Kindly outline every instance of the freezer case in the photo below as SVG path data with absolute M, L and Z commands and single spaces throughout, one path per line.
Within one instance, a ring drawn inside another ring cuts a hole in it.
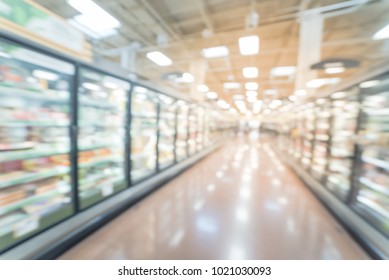
M 363 96 L 360 123 L 360 127 L 358 143 L 359 159 L 357 166 L 356 174 L 354 181 L 356 188 L 353 194 L 352 204 L 354 209 L 389 238 L 389 90 L 389 73 L 371 80 L 367 81 L 360 84 Z
M 329 156 L 328 175 L 326 183 L 326 187 L 341 200 L 347 201 L 350 195 L 352 184 L 351 179 L 354 160 L 355 148 L 355 137 L 359 112 L 358 91 L 358 87 L 354 87 L 341 92 L 336 92 L 331 95 L 331 111 L 332 115 L 331 124 L 331 140 Z
M 198 106 L 194 105 L 191 105 L 189 113 L 189 129 L 188 148 L 189 156 L 193 155 L 196 153 L 197 149 L 196 145 L 197 141 L 198 125 L 197 112 Z
M 159 126 L 158 155 L 158 166 L 160 170 L 170 166 L 175 163 L 175 153 L 174 155 L 175 147 L 175 138 L 176 116 L 176 112 L 177 104 L 174 99 L 162 94 L 159 94 L 160 110 L 160 114 L 158 126 Z
M 306 170 L 309 170 L 312 164 L 313 150 L 314 135 L 315 127 L 315 115 L 314 104 L 310 103 L 309 103 L 305 109 L 303 114 L 302 137 L 302 154 L 300 159 L 303 166 Z
M 188 117 L 189 109 L 187 103 L 181 100 L 177 102 L 177 135 L 175 149 L 176 147 L 176 157 L 177 161 L 181 161 L 187 158 L 188 156 L 188 132 L 189 134 L 188 127 L 189 123 L 188 122 Z
M 130 84 L 126 82 L 104 74 L 87 69 L 82 68 L 80 71 L 78 99 L 78 186 L 80 208 L 83 209 L 96 203 L 115 193 L 126 188 L 125 169 L 125 123 L 127 96 Z
M 197 124 L 198 124 L 197 128 L 196 141 L 196 145 L 197 151 L 201 151 L 204 149 L 205 143 L 205 122 L 204 124 L 205 116 L 205 109 L 202 107 L 198 107 L 197 114 Z
M 71 112 L 70 107 L 71 95 L 70 91 L 73 85 L 75 69 L 73 65 L 64 62 L 5 41 L 0 41 L 0 252 L 29 237 L 65 219 L 74 213 L 74 207 L 70 174 L 70 130 Z
M 131 124 L 131 179 L 133 184 L 152 175 L 157 172 L 157 132 L 158 128 L 157 121 L 158 94 L 155 92 L 142 87 L 135 87 L 132 93 L 131 110 L 132 117 Z

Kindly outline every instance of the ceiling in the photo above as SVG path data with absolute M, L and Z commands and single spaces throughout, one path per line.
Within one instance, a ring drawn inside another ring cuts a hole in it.
M 343 10 L 340 6 L 331 6 L 335 4 L 358 1 L 312 0 L 139 0 L 96 0 L 94 1 L 121 22 L 121 26 L 118 34 L 93 43 L 96 53 L 109 54 L 108 58 L 120 63 L 120 48 L 127 47 L 137 41 L 140 45 L 136 52 L 136 63 L 130 67 L 141 77 L 145 77 L 154 83 L 171 87 L 194 98 L 203 99 L 205 95 L 196 91 L 196 84 L 206 84 L 210 90 L 218 93 L 219 97 L 232 104 L 232 95 L 244 92 L 244 83 L 248 81 L 259 82 L 258 99 L 284 98 L 294 93 L 295 87 L 295 77 L 279 80 L 275 80 L 270 77 L 270 69 L 277 66 L 294 66 L 298 64 L 300 17 L 302 12 L 314 8 L 330 6 L 335 8 L 322 14 L 339 13 L 325 19 L 320 53 L 321 59 L 340 57 L 360 60 L 360 67 L 348 70 L 336 77 L 344 78 L 389 57 L 389 40 L 371 41 L 373 34 L 389 23 L 389 0 L 367 0 L 365 4 L 353 6 Z M 258 35 L 260 39 L 260 50 L 257 55 L 243 56 L 239 54 L 238 39 L 247 35 Z M 40 4 L 64 18 L 69 18 L 79 13 L 62 0 L 35 0 Z M 195 76 L 195 82 L 188 85 L 179 85 L 161 80 L 161 75 L 174 71 L 189 72 Z M 173 65 L 161 68 L 146 58 L 145 53 L 158 50 L 172 59 Z M 222 45 L 228 47 L 230 54 L 226 57 L 221 58 L 205 59 L 201 54 L 202 49 Z M 259 68 L 259 77 L 254 79 L 245 79 L 242 74 L 242 68 L 254 65 Z M 260 15 L 259 25 L 248 28 L 244 22 L 248 14 L 254 11 Z M 225 90 L 222 83 L 233 81 L 243 84 L 241 89 Z M 273 96 L 265 96 L 264 91 L 269 89 L 276 89 L 278 93 Z M 167 42 L 158 44 L 158 34 L 166 34 Z M 322 70 L 312 70 L 319 77 L 330 77 Z M 208 35 L 203 33 L 207 30 Z

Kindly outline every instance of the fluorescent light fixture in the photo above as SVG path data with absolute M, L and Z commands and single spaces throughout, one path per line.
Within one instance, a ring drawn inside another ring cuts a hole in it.
M 271 69 L 270 74 L 273 76 L 288 76 L 293 75 L 296 71 L 296 67 L 294 66 L 282 66 L 278 67 L 275 67 Z
M 340 80 L 340 78 L 322 78 L 320 79 L 315 79 L 308 82 L 307 82 L 306 86 L 309 88 L 319 88 L 325 85 L 331 84 L 335 84 L 339 82 Z
M 13 57 L 9 54 L 5 52 L 0 50 L 0 57 L 9 58 Z
M 259 43 L 260 45 L 259 37 L 257 36 L 245 36 L 247 37 L 243 37 L 239 38 L 239 45 L 240 53 L 243 55 L 253 55 L 258 53 L 259 51 Z
M 288 97 L 289 100 L 293 102 L 296 101 L 297 101 L 298 97 L 294 95 L 292 95 Z
M 359 84 L 359 87 L 362 88 L 368 88 L 373 87 L 379 84 L 381 82 L 378 80 L 373 80 L 369 81 L 366 81 Z
M 207 98 L 212 99 L 216 99 L 218 96 L 216 92 L 207 92 L 206 94 Z
M 247 100 L 248 102 L 253 103 L 257 101 L 257 98 L 255 97 L 248 97 Z
M 178 83 L 190 83 L 194 82 L 194 76 L 191 74 L 186 72 L 182 74 L 183 75 L 175 79 L 175 82 Z
M 91 83 L 88 83 L 86 82 L 82 84 L 82 88 L 83 87 L 90 90 L 96 91 L 100 91 L 101 89 L 101 87 L 95 84 Z
M 258 93 L 255 91 L 246 91 L 246 96 L 250 98 L 253 97 L 257 97 Z
M 243 67 L 242 73 L 243 71 L 243 76 L 246 78 L 254 78 L 258 77 L 258 68 L 256 67 L 245 67 L 244 69 Z
M 307 91 L 303 89 L 298 89 L 300 90 L 296 90 L 295 93 L 296 96 L 305 96 L 307 93 Z
M 209 90 L 208 86 L 207 86 L 203 84 L 199 84 L 201 85 L 197 85 L 197 90 L 200 92 L 204 92 L 204 93 L 209 91 Z
M 206 48 L 202 50 L 202 55 L 206 58 L 211 58 L 224 57 L 229 55 L 229 49 L 225 46 L 218 46 L 216 47 Z
M 341 62 L 328 62 L 330 63 L 325 63 L 324 66 L 324 68 L 335 68 L 342 67 L 345 65 Z
M 59 79 L 59 76 L 57 74 L 41 70 L 33 70 L 32 75 L 37 78 L 50 81 L 54 81 Z
M 325 73 L 330 74 L 337 74 L 342 73 L 346 70 L 345 69 L 344 67 L 331 67 L 329 68 L 325 68 Z
M 373 39 L 375 40 L 388 39 L 389 37 L 389 24 L 383 28 L 376 33 L 374 34 Z
M 80 23 L 74 18 L 71 18 L 67 20 L 69 24 L 76 28 L 86 35 L 92 38 L 96 39 L 100 39 L 115 35 L 118 33 L 116 29 L 110 29 L 102 31 L 97 33 L 93 31 L 87 27 Z
M 103 33 L 110 32 L 114 29 L 119 27 L 120 26 L 113 22 L 106 21 L 102 19 L 97 16 L 91 16 L 82 14 L 74 17 L 73 18 L 76 22 L 84 26 L 94 32 L 98 34 Z
M 347 93 L 345 92 L 337 92 L 333 94 L 330 96 L 334 99 L 340 99 L 346 97 Z
M 246 98 L 242 95 L 234 95 L 233 98 L 235 100 L 243 100 Z
M 265 90 L 264 93 L 266 95 L 276 95 L 278 93 L 277 90 L 271 89 L 267 90 Z
M 317 104 L 322 105 L 326 103 L 326 99 L 322 98 L 318 99 L 316 101 Z
M 155 63 L 160 66 L 168 66 L 172 64 L 172 60 L 168 57 L 162 53 L 158 51 L 153 51 L 155 52 L 150 52 L 146 54 L 147 58 Z
M 241 84 L 236 82 L 227 82 L 223 84 L 223 87 L 226 89 L 239 89 L 241 86 Z
M 254 90 L 258 90 L 258 83 L 254 82 L 247 82 L 245 85 L 246 90 L 251 90 L 249 91 Z
M 223 109 L 229 109 L 230 107 L 230 106 L 226 101 L 222 100 L 218 100 L 217 103 L 218 106 Z

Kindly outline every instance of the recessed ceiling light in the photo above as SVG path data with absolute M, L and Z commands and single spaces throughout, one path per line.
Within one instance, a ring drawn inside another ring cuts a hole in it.
M 275 67 L 271 69 L 270 74 L 273 76 L 289 76 L 294 74 L 296 70 L 296 67 L 294 66 L 281 66 L 279 67 Z
M 239 84 L 241 83 L 233 82 L 227 82 L 223 84 L 223 87 L 226 89 L 239 89 L 241 85 Z
M 182 74 L 182 76 L 177 77 L 174 81 L 177 83 L 192 83 L 194 80 L 194 76 L 191 74 L 186 72 Z
M 340 78 L 321 78 L 319 79 L 314 79 L 308 82 L 307 82 L 306 86 L 309 88 L 319 88 L 325 85 L 331 84 L 335 84 L 339 82 L 340 80 Z
M 208 97 L 206 98 L 212 99 L 216 99 L 218 96 L 216 92 L 207 92 L 206 96 Z
M 373 39 L 376 40 L 386 39 L 389 38 L 389 24 L 383 28 L 376 33 L 374 34 Z
M 278 93 L 277 90 L 271 89 L 267 90 L 265 90 L 264 93 L 266 95 L 276 95 Z
M 257 98 L 255 97 L 248 97 L 247 100 L 248 102 L 253 103 L 257 101 Z
M 299 96 L 303 96 L 307 94 L 307 91 L 303 89 L 300 89 L 295 91 L 295 95 Z
M 246 78 L 254 78 L 258 77 L 258 68 L 256 67 L 244 67 L 242 73 L 243 71 L 243 76 Z
M 373 80 L 369 81 L 366 81 L 359 84 L 359 87 L 362 88 L 368 88 L 373 87 L 379 84 L 381 82 L 378 80 Z
M 297 100 L 299 98 L 297 96 L 293 95 L 292 95 L 288 97 L 289 100 L 293 102 Z
M 202 50 L 202 55 L 206 58 L 211 58 L 224 57 L 229 55 L 229 49 L 225 46 L 218 46 L 216 47 L 206 48 Z
M 197 90 L 201 92 L 208 92 L 209 90 L 208 86 L 207 86 L 203 84 L 199 84 L 201 85 L 197 85 Z
M 247 97 L 257 97 L 257 95 L 258 95 L 256 91 L 247 91 L 246 94 Z
M 316 103 L 321 105 L 326 103 L 326 99 L 322 98 L 320 98 L 316 100 Z
M 245 37 L 241 37 L 239 40 L 239 45 L 240 53 L 243 55 L 253 55 L 258 53 L 259 51 L 259 37 L 257 36 L 247 36 Z
M 325 68 L 325 73 L 330 74 L 337 74 L 342 73 L 346 70 L 345 69 L 344 67 L 328 67 L 330 68 Z
M 224 100 L 218 100 L 217 103 L 218 106 L 223 109 L 229 109 L 230 107 L 230 105 Z
M 158 51 L 153 51 L 155 52 L 150 52 L 146 54 L 147 58 L 154 62 L 155 63 L 160 66 L 168 66 L 172 64 L 172 60 L 168 57 L 162 53 Z
M 244 100 L 245 99 L 244 95 L 234 95 L 233 98 L 235 100 Z
M 258 83 L 254 82 L 247 82 L 245 85 L 246 90 L 257 90 L 259 86 L 258 87 Z
M 345 92 L 337 92 L 333 94 L 330 96 L 334 99 L 340 99 L 346 97 L 347 93 Z

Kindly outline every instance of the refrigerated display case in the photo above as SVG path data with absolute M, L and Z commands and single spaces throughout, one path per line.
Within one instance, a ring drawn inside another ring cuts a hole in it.
M 174 164 L 175 160 L 175 155 L 174 151 L 175 149 L 176 111 L 177 105 L 176 101 L 172 98 L 162 94 L 159 94 L 160 110 L 158 126 L 159 127 L 158 132 L 159 135 L 158 140 L 158 168 L 161 170 Z
M 369 222 L 377 228 L 389 238 L 389 108 L 389 72 L 371 80 L 366 81 L 360 84 L 362 100 L 361 101 L 361 113 L 359 126 L 358 153 L 358 162 L 356 165 L 354 180 L 355 187 L 351 203 L 354 209 Z
M 158 127 L 158 106 L 159 102 L 157 92 L 138 86 L 133 89 L 131 104 L 131 151 L 130 155 L 131 159 L 131 178 L 133 184 L 157 172 L 157 149 Z
M 106 197 L 118 192 L 126 188 L 125 159 L 125 129 L 127 95 L 130 88 L 129 83 L 107 75 L 84 68 L 80 68 L 78 96 L 78 190 L 80 208 L 83 209 L 92 205 L 102 200 Z
M 189 109 L 187 103 L 181 100 L 177 101 L 177 127 L 176 134 L 177 132 L 176 141 L 176 157 L 177 161 L 181 161 L 187 158 L 188 156 L 188 144 L 189 124 L 188 120 L 189 114 Z
M 198 126 L 197 112 L 198 106 L 194 105 L 191 105 L 189 111 L 188 122 L 189 120 L 189 126 L 188 145 L 188 150 L 189 156 L 193 155 L 195 154 L 197 149 L 196 148 L 197 140 Z
M 198 105 L 197 112 L 197 128 L 196 141 L 196 145 L 197 151 L 202 151 L 204 148 L 204 141 L 205 129 L 205 125 L 204 120 L 205 116 L 204 114 L 205 110 L 203 107 L 199 106 Z
M 312 154 L 312 162 L 310 171 L 314 178 L 319 181 L 323 183 L 326 178 L 326 171 L 328 164 L 328 154 L 330 137 L 330 133 L 331 103 L 329 99 L 320 98 L 316 100 L 314 109 L 315 113 L 315 125 Z
M 74 205 L 72 195 L 70 156 L 71 92 L 74 80 L 75 69 L 73 65 L 65 62 L 6 41 L 0 40 L 0 47 L 0 252 L 5 249 L 65 219 L 74 213 Z
M 329 134 L 331 135 L 330 145 L 328 171 L 328 175 L 326 183 L 326 187 L 341 200 L 346 201 L 349 197 L 352 184 L 351 179 L 354 160 L 355 148 L 355 142 L 353 137 L 356 133 L 359 110 L 358 93 L 358 87 L 353 87 L 342 91 L 333 93 L 331 96 L 331 129 Z
M 308 170 L 310 167 L 312 163 L 313 151 L 313 145 L 315 126 L 315 116 L 314 103 L 310 103 L 308 104 L 307 104 L 303 112 L 302 138 L 302 149 L 301 162 L 304 168 Z

